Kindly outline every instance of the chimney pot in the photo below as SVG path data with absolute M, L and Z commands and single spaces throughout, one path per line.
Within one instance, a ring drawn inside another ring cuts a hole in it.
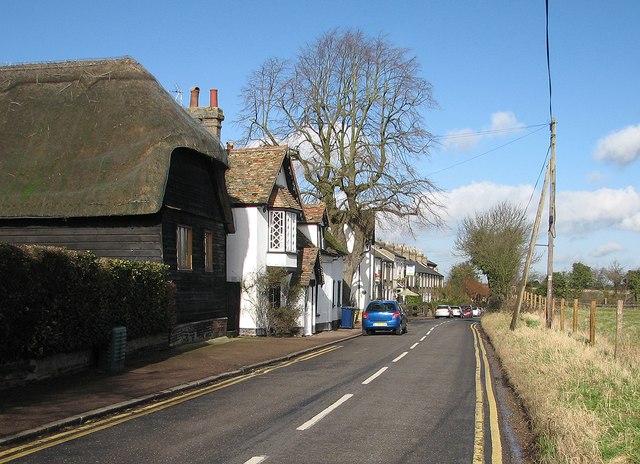
M 211 89 L 210 92 L 210 106 L 211 108 L 215 108 L 218 107 L 218 90 L 216 89 Z
M 199 98 L 199 94 L 200 88 L 196 87 L 191 88 L 190 104 L 190 108 L 193 108 L 198 107 L 199 101 L 198 103 Z

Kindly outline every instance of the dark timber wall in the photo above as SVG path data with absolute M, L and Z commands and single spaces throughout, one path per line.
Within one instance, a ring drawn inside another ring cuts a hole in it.
M 170 277 L 176 284 L 177 323 L 185 323 L 227 317 L 226 266 L 226 233 L 216 179 L 223 179 L 224 166 L 201 154 L 184 149 L 176 149 L 173 154 L 162 208 L 159 213 L 145 216 L 102 217 L 96 218 L 0 219 L 0 241 L 16 244 L 32 244 L 65 247 L 72 250 L 85 251 L 89 250 L 102 257 L 160 262 L 170 265 Z M 178 224 L 192 228 L 192 271 L 177 271 L 176 235 Z M 204 249 L 204 231 L 210 231 L 213 236 L 213 272 L 205 272 Z
M 162 220 L 162 240 L 164 255 L 164 262 L 170 266 L 172 279 L 176 284 L 177 290 L 176 301 L 178 309 L 178 323 L 183 323 L 215 318 L 227 317 L 226 296 L 226 234 L 222 220 L 222 213 L 214 178 L 214 169 L 223 169 L 221 165 L 213 164 L 209 158 L 185 150 L 173 152 L 169 179 L 166 188 Z M 192 270 L 177 271 L 176 230 L 178 225 L 192 227 Z M 210 231 L 213 235 L 213 272 L 205 272 L 204 231 Z
M 119 218 L 85 218 L 64 220 L 60 219 L 6 220 L 0 221 L 0 241 L 15 244 L 30 244 L 63 247 L 78 251 L 93 251 L 98 257 L 140 260 L 156 262 L 162 262 L 162 252 L 161 229 L 158 215 L 149 217 Z

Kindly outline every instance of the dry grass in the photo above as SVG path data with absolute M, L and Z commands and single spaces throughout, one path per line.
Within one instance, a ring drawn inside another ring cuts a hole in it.
M 533 315 L 525 314 L 514 332 L 509 330 L 511 315 L 495 313 L 483 316 L 482 325 L 489 336 L 508 376 L 521 398 L 531 418 L 539 446 L 539 462 L 548 463 L 640 463 L 640 371 L 631 365 L 614 361 L 605 348 L 590 348 L 580 339 L 555 330 L 546 330 L 541 319 Z

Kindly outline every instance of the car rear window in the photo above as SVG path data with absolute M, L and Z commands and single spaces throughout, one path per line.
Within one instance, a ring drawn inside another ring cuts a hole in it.
M 367 308 L 367 312 L 394 312 L 396 309 L 394 304 L 390 303 L 371 303 Z

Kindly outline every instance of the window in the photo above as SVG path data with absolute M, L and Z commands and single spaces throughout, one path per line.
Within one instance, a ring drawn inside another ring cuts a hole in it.
M 177 228 L 177 241 L 176 245 L 177 251 L 177 266 L 178 270 L 192 270 L 192 228 L 178 225 Z
M 279 287 L 273 287 L 269 288 L 269 299 L 270 307 L 273 309 L 281 307 L 281 287 L 277 286 Z
M 277 210 L 269 212 L 269 251 L 292 252 L 296 252 L 296 232 L 297 228 L 296 213 Z
M 204 231 L 204 246 L 205 268 L 205 272 L 213 272 L 213 264 L 214 260 L 213 255 L 213 233 L 210 231 Z

